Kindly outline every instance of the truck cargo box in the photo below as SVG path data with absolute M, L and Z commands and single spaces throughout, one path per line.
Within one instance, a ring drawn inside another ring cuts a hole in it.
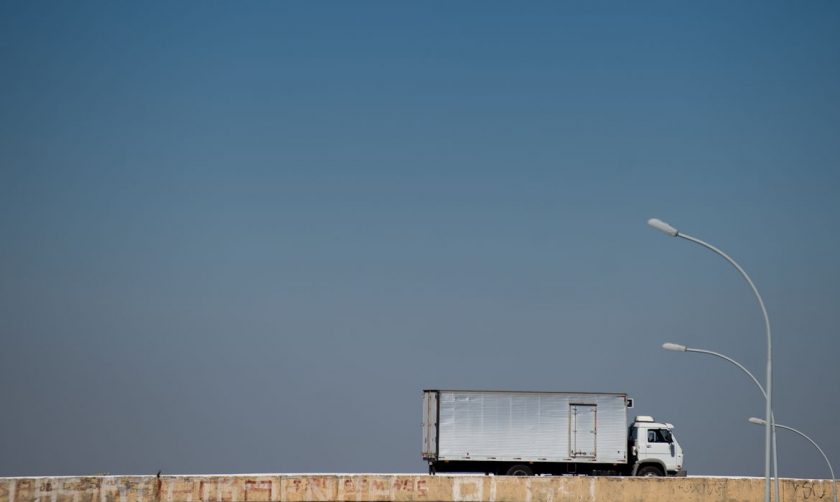
M 628 460 L 628 435 L 627 414 L 628 401 L 627 394 L 590 393 L 438 390 L 424 390 L 423 458 L 435 462 L 458 461 L 504 461 L 626 464 Z

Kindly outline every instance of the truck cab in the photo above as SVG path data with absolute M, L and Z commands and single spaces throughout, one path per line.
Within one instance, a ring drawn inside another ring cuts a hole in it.
M 631 461 L 634 461 L 632 474 L 639 476 L 686 476 L 683 460 L 683 451 L 673 433 L 673 424 L 656 422 L 652 416 L 637 416 L 629 429 L 629 448 L 631 455 Z

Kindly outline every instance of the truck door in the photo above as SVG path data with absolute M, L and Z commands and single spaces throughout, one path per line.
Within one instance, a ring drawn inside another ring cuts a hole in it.
M 673 469 L 676 461 L 676 449 L 670 432 L 668 429 L 656 427 L 645 429 L 640 429 L 638 433 L 641 447 L 639 453 L 639 459 L 656 459 L 662 461 L 669 470 Z
M 596 422 L 597 406 L 592 404 L 572 404 L 570 407 L 570 436 L 569 440 L 570 450 L 570 456 L 573 458 L 594 458 L 596 455 L 596 437 L 597 431 Z

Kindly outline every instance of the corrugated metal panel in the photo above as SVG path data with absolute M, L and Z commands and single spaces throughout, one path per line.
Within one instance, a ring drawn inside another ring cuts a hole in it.
M 442 460 L 470 459 L 479 460 L 568 461 L 583 462 L 626 463 L 627 430 L 625 394 L 595 394 L 465 391 L 439 391 L 438 458 Z M 572 405 L 594 405 L 594 453 L 572 457 L 573 446 L 570 441 Z

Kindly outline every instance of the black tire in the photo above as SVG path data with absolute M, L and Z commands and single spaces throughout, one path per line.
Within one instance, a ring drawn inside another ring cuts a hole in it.
M 518 464 L 510 467 L 507 471 L 506 475 L 511 476 L 533 476 L 533 470 L 527 465 Z
M 642 477 L 660 477 L 664 475 L 662 471 L 659 467 L 651 465 L 640 467 L 637 472 L 637 476 Z

